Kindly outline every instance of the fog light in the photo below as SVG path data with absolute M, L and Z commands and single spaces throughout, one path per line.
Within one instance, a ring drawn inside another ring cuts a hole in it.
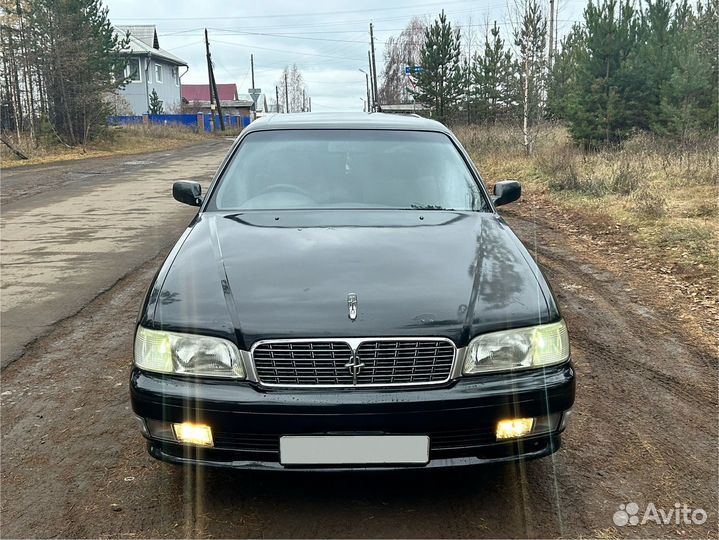
M 497 423 L 496 437 L 498 440 L 516 438 L 525 436 L 531 433 L 533 428 L 535 419 L 533 418 L 517 418 L 515 419 L 502 420 Z
M 173 429 L 177 440 L 183 443 L 201 446 L 213 446 L 212 432 L 210 426 L 202 424 L 196 424 L 188 422 L 178 423 L 173 424 Z

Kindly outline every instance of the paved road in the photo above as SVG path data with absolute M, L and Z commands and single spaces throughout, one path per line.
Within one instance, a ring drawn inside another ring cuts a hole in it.
M 573 225 L 570 234 L 561 225 L 562 216 L 524 202 L 509 210 L 510 223 L 539 259 L 555 289 L 570 330 L 578 381 L 576 411 L 560 451 L 547 459 L 457 473 L 299 474 L 253 474 L 230 471 L 184 469 L 156 462 L 147 455 L 129 409 L 127 378 L 132 355 L 133 323 L 139 303 L 163 255 L 141 265 L 26 348 L 24 355 L 1 372 L 0 537 L 376 537 L 380 538 L 509 537 L 717 537 L 717 369 L 712 342 L 693 335 L 659 301 L 669 295 L 648 271 L 631 271 L 608 258 Z M 159 251 L 178 235 L 186 218 L 159 201 L 171 179 L 153 180 L 169 167 L 188 177 L 193 163 L 204 162 L 209 172 L 221 148 L 209 147 L 184 153 L 181 168 L 172 159 L 131 181 L 135 191 L 150 191 L 159 217 L 177 219 L 176 227 L 167 226 L 164 238 L 158 233 L 150 245 Z M 635 501 L 643 509 L 650 503 L 667 512 L 677 503 L 706 510 L 709 518 L 704 525 L 671 524 L 616 527 L 611 518 L 620 505 Z M 73 215 L 97 199 L 97 189 L 121 199 L 107 202 L 109 219 L 100 222 L 104 228 L 121 218 L 126 226 L 147 228 L 146 196 L 135 206 L 124 206 L 129 192 L 78 186 L 73 205 L 62 206 Z M 113 260 L 128 268 L 129 251 Z M 88 227 L 82 237 L 90 243 L 97 232 Z M 41 219 L 45 232 L 61 234 Z M 89 264 L 100 255 L 81 255 Z M 92 268 L 106 270 L 107 263 Z
M 207 142 L 175 151 L 114 158 L 102 158 L 48 165 L 17 168 L 3 171 L 1 187 L 0 247 L 2 254 L 0 288 L 2 296 L 0 367 L 4 367 L 21 354 L 26 344 L 44 334 L 58 321 L 73 314 L 131 270 L 155 256 L 175 240 L 194 211 L 171 200 L 172 181 L 183 179 L 198 180 L 207 184 L 230 144 L 229 140 Z

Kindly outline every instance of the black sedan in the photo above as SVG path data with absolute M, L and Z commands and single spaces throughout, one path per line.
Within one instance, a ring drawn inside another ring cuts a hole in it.
M 520 185 L 514 181 L 498 182 L 491 197 L 465 150 L 447 128 L 432 120 L 376 114 L 325 114 L 274 115 L 251 123 L 234 143 L 205 196 L 196 182 L 176 182 L 172 190 L 176 199 L 200 209 L 159 270 L 144 301 L 137 324 L 131 386 L 132 405 L 152 456 L 169 462 L 258 469 L 341 469 L 458 466 L 540 457 L 556 452 L 574 400 L 574 371 L 571 365 L 567 330 L 549 286 L 534 260 L 494 208 L 520 198 Z

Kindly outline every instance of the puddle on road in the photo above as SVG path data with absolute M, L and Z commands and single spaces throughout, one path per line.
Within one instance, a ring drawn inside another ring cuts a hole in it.
M 126 161 L 121 164 L 124 165 L 128 165 L 132 166 L 141 165 L 147 165 L 156 163 L 155 161 L 145 160 L 133 160 L 131 161 Z

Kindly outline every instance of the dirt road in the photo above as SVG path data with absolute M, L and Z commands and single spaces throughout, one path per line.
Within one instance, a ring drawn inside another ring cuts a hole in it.
M 530 196 L 506 213 L 509 222 L 535 254 L 553 285 L 570 328 L 578 385 L 574 417 L 559 452 L 544 460 L 457 473 L 428 473 L 288 475 L 185 470 L 156 462 L 147 455 L 129 411 L 127 380 L 132 351 L 132 326 L 141 297 L 161 259 L 150 260 L 27 348 L 25 354 L 2 372 L 1 536 L 6 537 L 413 537 L 717 537 L 717 525 L 717 365 L 711 337 L 689 304 L 672 300 L 673 291 L 650 270 L 634 269 L 618 253 L 610 253 L 582 222 L 568 222 Z M 629 502 L 636 502 L 642 513 L 649 503 L 666 512 L 677 503 L 708 513 L 705 524 L 615 526 L 612 516 Z M 143 216 L 128 213 L 130 223 Z
M 0 363 L 3 367 L 21 354 L 25 345 L 46 332 L 58 321 L 78 311 L 100 292 L 107 289 L 130 270 L 155 256 L 176 238 L 178 229 L 192 217 L 193 209 L 167 203 L 172 181 L 183 179 L 199 180 L 207 184 L 230 143 L 226 140 L 208 142 L 178 151 L 88 160 L 41 166 L 31 166 L 3 171 L 0 198 L 2 213 L 0 220 L 2 259 L 2 347 Z

